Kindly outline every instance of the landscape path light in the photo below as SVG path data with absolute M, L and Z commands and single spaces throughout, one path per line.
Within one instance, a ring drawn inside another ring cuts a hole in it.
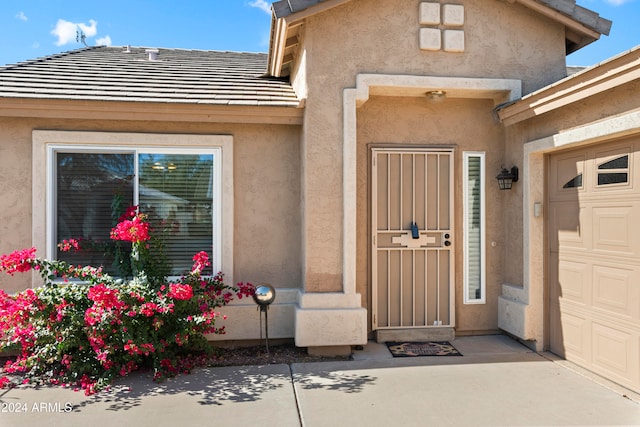
M 264 313 L 265 321 L 266 348 L 267 354 L 269 354 L 268 331 L 268 310 L 269 306 L 275 299 L 276 293 L 274 287 L 267 283 L 262 283 L 257 285 L 253 296 L 254 301 L 258 304 L 260 313 L 260 342 L 262 342 L 262 313 Z

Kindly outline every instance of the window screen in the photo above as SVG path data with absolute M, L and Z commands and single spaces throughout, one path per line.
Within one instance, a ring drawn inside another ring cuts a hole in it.
M 190 269 L 193 255 L 200 251 L 205 251 L 212 255 L 215 229 L 214 203 L 216 203 L 214 153 L 198 153 L 190 154 L 134 151 L 130 152 L 65 152 L 59 149 L 55 154 L 55 241 L 72 238 L 80 239 L 80 252 L 57 252 L 57 258 L 75 264 L 101 266 L 109 273 L 118 276 L 127 276 L 131 273 L 123 259 L 128 259 L 130 244 L 126 242 L 117 242 L 110 239 L 110 231 L 127 207 L 137 204 L 141 213 L 146 215 L 151 227 L 153 239 L 149 244 L 153 260 L 162 260 L 168 269 L 164 272 L 170 276 L 179 276 Z

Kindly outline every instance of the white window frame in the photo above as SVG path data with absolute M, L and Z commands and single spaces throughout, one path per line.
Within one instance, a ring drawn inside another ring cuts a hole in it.
M 463 233 L 464 237 L 463 260 L 464 267 L 463 282 L 463 304 L 486 304 L 486 206 L 486 183 L 485 152 L 463 152 Z M 481 298 L 477 299 L 472 297 L 469 293 L 470 277 L 469 271 L 470 267 L 469 250 L 470 245 L 469 236 L 470 225 L 469 222 L 469 209 L 468 200 L 470 191 L 468 178 L 469 172 L 469 158 L 480 158 L 480 170 L 479 175 L 480 181 L 480 241 L 479 239 L 481 261 L 480 266 L 480 282 Z
M 37 249 L 44 250 L 47 258 L 52 259 L 55 255 L 55 249 L 58 242 L 54 242 L 55 218 L 53 211 L 55 191 L 54 164 L 56 150 L 118 152 L 134 152 L 137 160 L 137 153 L 186 154 L 214 154 L 214 199 L 222 202 L 215 204 L 213 215 L 214 237 L 213 245 L 212 264 L 214 272 L 223 271 L 226 283 L 233 283 L 233 142 L 232 135 L 204 135 L 92 132 L 56 131 L 33 131 L 33 223 L 32 240 Z M 137 170 L 137 161 L 134 166 Z

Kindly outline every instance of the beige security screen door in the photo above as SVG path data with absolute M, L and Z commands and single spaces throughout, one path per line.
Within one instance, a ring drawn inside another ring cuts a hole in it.
M 372 267 L 373 329 L 422 328 L 430 326 L 454 326 L 453 267 L 453 184 L 453 152 L 449 150 L 428 150 L 372 149 Z

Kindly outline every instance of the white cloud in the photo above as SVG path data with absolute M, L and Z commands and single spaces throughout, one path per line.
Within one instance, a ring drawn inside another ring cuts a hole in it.
M 28 18 L 21 10 L 16 16 L 16 18 L 23 21 L 27 21 L 28 19 Z
M 254 0 L 249 3 L 249 6 L 258 8 L 269 14 L 271 14 L 271 4 L 265 0 Z
M 621 6 L 625 4 L 630 2 L 632 0 L 607 0 L 605 1 L 613 6 Z
M 58 38 L 56 45 L 59 46 L 65 45 L 76 41 L 76 33 L 80 30 L 88 37 L 94 37 L 97 33 L 97 22 L 94 20 L 89 20 L 89 24 L 81 23 L 75 23 L 67 21 L 63 19 L 59 19 L 56 24 L 56 27 L 50 33 Z
M 112 41 L 110 37 L 110 36 L 107 35 L 107 36 L 96 39 L 96 44 L 99 46 L 110 46 L 112 45 Z

